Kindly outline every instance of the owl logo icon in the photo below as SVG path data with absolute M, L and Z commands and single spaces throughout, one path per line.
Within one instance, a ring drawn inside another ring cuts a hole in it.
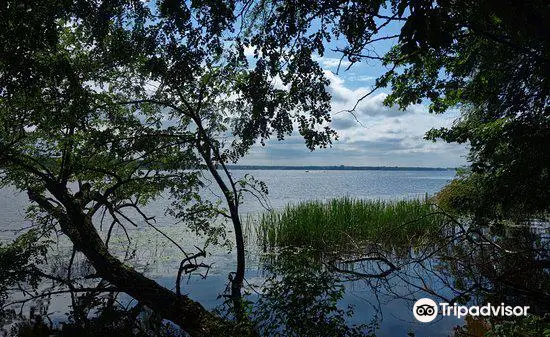
M 428 298 L 424 298 L 417 300 L 413 307 L 413 313 L 416 319 L 421 322 L 426 323 L 433 321 L 437 316 L 438 310 L 438 306 L 436 302 Z

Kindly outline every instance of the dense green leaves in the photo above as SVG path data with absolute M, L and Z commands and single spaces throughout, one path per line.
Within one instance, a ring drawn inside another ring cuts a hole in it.
M 154 225 L 155 219 L 144 212 L 143 206 L 162 196 L 169 198 L 169 213 L 177 217 L 180 223 L 208 237 L 207 244 L 225 238 L 219 218 L 233 221 L 237 250 L 237 273 L 233 283 L 237 296 L 244 278 L 244 245 L 238 210 L 244 192 L 263 194 L 266 188 L 252 179 L 235 182 L 224 164 L 238 161 L 257 141 L 264 142 L 275 135 L 280 140 L 298 128 L 310 149 L 329 145 L 335 133 L 328 128 L 330 103 L 324 87 L 327 83 L 320 71 L 311 73 L 308 64 L 299 59 L 275 72 L 265 67 L 263 57 L 247 60 L 237 23 L 236 2 L 181 1 L 81 1 L 30 2 L 8 1 L 1 4 L 0 53 L 0 186 L 12 185 L 25 192 L 37 206 L 36 219 L 45 215 L 91 263 L 99 276 L 158 311 L 193 335 L 200 335 L 219 322 L 204 309 L 180 292 L 181 266 L 177 273 L 176 292 L 169 291 L 124 264 L 109 249 L 113 228 L 132 226 L 150 226 L 186 256 L 184 249 Z M 224 203 L 209 200 L 199 193 L 212 178 L 222 191 Z M 26 256 L 24 251 L 15 251 L 17 256 L 9 256 L 10 263 Z M 187 266 L 192 260 L 183 260 L 182 266 Z M 298 76 L 288 68 L 300 70 Z
M 518 7 L 512 2 L 498 3 L 494 2 L 465 4 L 442 1 L 439 6 L 427 9 L 419 34 L 405 24 L 402 31 L 400 48 L 396 53 L 396 57 L 406 59 L 403 73 L 393 76 L 390 81 L 393 92 L 387 99 L 388 103 L 398 104 L 402 107 L 428 99 L 432 112 L 443 112 L 454 107 L 461 108 L 462 116 L 450 129 L 432 130 L 425 136 L 429 139 L 441 138 L 448 142 L 470 143 L 471 149 L 469 159 L 472 164 L 472 183 L 480 187 L 479 192 L 488 197 L 489 204 L 485 203 L 484 207 L 501 207 L 506 211 L 525 213 L 547 209 L 550 204 L 550 199 L 548 194 L 550 153 L 547 145 L 550 140 L 550 115 L 548 106 L 550 89 L 548 74 L 549 51 L 547 37 L 549 8 L 542 2 L 531 2 Z M 413 40 L 417 48 L 409 48 Z
M 549 76 L 550 49 L 548 40 L 550 9 L 546 1 L 531 1 L 527 3 L 514 1 L 402 1 L 348 1 L 301 3 L 286 1 L 271 4 L 261 20 L 263 29 L 251 41 L 266 58 L 279 56 L 280 50 L 291 50 L 302 59 L 312 59 L 316 53 L 322 56 L 328 43 L 335 39 L 345 39 L 347 45 L 334 49 L 352 64 L 363 61 L 379 61 L 389 69 L 377 80 L 375 88 L 388 87 L 391 91 L 384 102 L 388 105 L 395 105 L 403 109 L 412 104 L 427 104 L 431 113 L 441 113 L 454 109 L 461 110 L 462 116 L 450 129 L 430 130 L 425 137 L 434 140 L 440 138 L 448 142 L 468 143 L 471 147 L 469 159 L 478 179 L 482 179 L 488 195 L 496 195 L 494 206 L 525 213 L 546 209 L 550 206 L 548 193 L 550 153 L 547 145 L 550 137 Z M 383 40 L 394 41 L 394 47 L 385 55 L 380 56 L 372 51 Z M 387 28 L 396 23 L 400 24 L 400 30 Z M 320 68 L 314 62 L 311 68 Z
M 8 288 L 17 283 L 24 283 L 36 288 L 41 277 L 39 268 L 45 261 L 45 257 L 49 242 L 43 239 L 43 233 L 36 229 L 27 232 L 19 237 L 15 241 L 8 244 L 0 244 L 0 306 L 3 307 Z M 0 313 L 4 313 L 1 308 Z
M 204 168 L 203 154 L 218 162 L 237 161 L 259 139 L 263 141 L 275 134 L 281 140 L 297 126 L 310 148 L 329 144 L 335 134 L 324 125 L 328 120 L 329 98 L 323 91 L 326 80 L 309 87 L 305 81 L 311 77 L 322 78 L 322 74 L 308 75 L 308 69 L 301 60 L 292 66 L 301 67 L 300 76 L 283 81 L 290 87 L 277 87 L 274 83 L 275 77 L 284 73 L 270 73 L 260 57 L 251 68 L 242 53 L 242 45 L 234 33 L 235 2 L 220 3 L 160 1 L 156 4 L 137 1 L 99 3 L 80 1 L 76 2 L 50 2 L 35 6 L 19 2 L 2 4 L 3 23 L 0 77 L 0 143 L 4 184 L 14 184 L 22 189 L 33 188 L 40 192 L 52 184 L 91 184 L 85 205 L 95 203 L 129 201 L 143 203 L 170 187 L 183 201 L 191 202 L 175 190 L 190 192 L 200 187 L 200 180 L 190 170 Z

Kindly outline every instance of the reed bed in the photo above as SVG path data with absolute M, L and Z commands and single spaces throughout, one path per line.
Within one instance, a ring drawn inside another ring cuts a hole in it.
M 428 235 L 436 235 L 444 222 L 444 217 L 437 212 L 427 198 L 421 199 L 388 201 L 382 200 L 367 200 L 347 198 L 338 198 L 327 202 L 317 201 L 310 201 L 288 206 L 282 210 L 265 213 L 259 218 L 258 236 L 264 248 L 296 246 L 319 248 L 333 247 L 338 246 L 347 247 L 369 242 L 374 243 L 398 245 L 412 242 Z

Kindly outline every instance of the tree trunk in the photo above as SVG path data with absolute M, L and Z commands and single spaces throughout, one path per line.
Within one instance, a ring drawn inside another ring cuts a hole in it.
M 200 304 L 183 295 L 179 295 L 167 289 L 128 266 L 123 264 L 119 259 L 110 254 L 108 250 L 93 224 L 91 219 L 83 210 L 79 203 L 67 192 L 60 188 L 56 190 L 49 189 L 52 194 L 63 203 L 65 211 L 55 207 L 42 196 L 29 191 L 29 197 L 57 218 L 64 234 L 68 236 L 78 250 L 82 252 L 90 262 L 99 276 L 114 285 L 122 292 L 126 293 L 159 314 L 164 318 L 175 323 L 192 336 L 216 336 L 224 325 L 228 329 L 229 324 L 208 311 Z
M 242 321 L 245 317 L 241 291 L 243 286 L 245 273 L 245 256 L 244 239 L 242 230 L 242 226 L 238 212 L 235 207 L 231 207 L 231 214 L 235 235 L 237 254 L 237 269 L 231 285 L 231 295 L 233 302 L 236 317 L 238 321 Z

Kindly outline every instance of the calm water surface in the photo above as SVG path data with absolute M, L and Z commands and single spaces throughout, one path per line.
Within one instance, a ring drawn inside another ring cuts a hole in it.
M 276 170 L 260 170 L 248 172 L 258 179 L 266 182 L 269 188 L 269 198 L 273 208 L 280 208 L 288 204 L 306 200 L 321 199 L 321 200 L 345 196 L 361 198 L 380 199 L 397 199 L 419 197 L 437 192 L 454 177 L 455 170 L 433 171 L 318 171 Z M 245 204 L 244 211 L 259 210 L 257 203 L 250 200 Z M 242 171 L 234 171 L 237 176 L 246 174 Z

